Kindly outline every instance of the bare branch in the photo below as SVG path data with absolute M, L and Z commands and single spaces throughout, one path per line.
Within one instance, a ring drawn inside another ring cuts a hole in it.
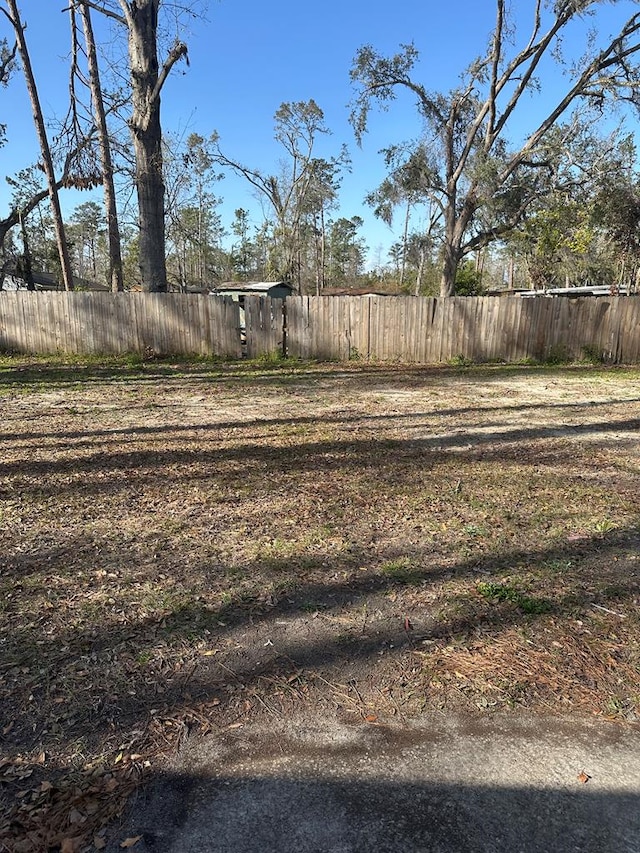
M 78 0 L 78 2 L 100 13 L 109 18 L 114 20 L 123 25 L 128 25 L 128 19 L 130 14 L 126 5 L 126 3 L 119 3 L 125 12 L 125 16 L 121 16 L 112 10 L 91 0 Z M 68 11 L 68 9 L 64 9 L 63 11 Z
M 182 42 L 177 41 L 172 48 L 158 76 L 158 78 L 149 98 L 149 106 L 153 105 L 158 98 L 162 88 L 172 68 L 183 56 L 189 65 L 187 45 Z
M 490 115 L 487 130 L 487 140 L 490 138 L 494 131 L 496 112 L 497 85 L 499 68 L 500 64 L 503 35 L 505 9 L 504 8 L 504 0 L 497 0 L 497 20 L 494 35 L 492 53 L 492 64 L 490 90 L 489 98 L 490 104 Z

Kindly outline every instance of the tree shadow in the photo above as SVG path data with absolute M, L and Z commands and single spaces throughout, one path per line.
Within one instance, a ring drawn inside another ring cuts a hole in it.
M 579 791 L 473 784 L 473 766 L 482 756 L 469 756 L 469 784 L 361 779 L 334 781 L 315 778 L 229 777 L 217 772 L 214 779 L 167 774 L 153 791 L 146 811 L 129 819 L 131 825 L 118 831 L 117 838 L 142 836 L 143 849 L 166 853 L 179 850 L 194 853 L 257 853 L 284 853 L 340 851 L 347 853 L 394 853 L 399 850 L 433 853 L 541 853 L 566 853 L 569 849 L 591 853 L 636 853 L 639 830 L 640 796 L 636 793 L 583 793 Z M 117 841 L 107 848 L 107 853 L 118 853 Z M 324 772 L 332 760 L 328 753 Z
M 50 751 L 63 771 L 68 754 L 80 761 L 94 749 L 117 751 L 133 732 L 144 733 L 157 716 L 178 716 L 205 705 L 215 715 L 243 714 L 246 702 L 259 704 L 272 684 L 312 685 L 315 678 L 345 685 L 354 698 L 367 671 L 375 681 L 381 659 L 391 661 L 384 678 L 402 680 L 410 669 L 428 668 L 431 650 L 479 635 L 500 637 L 515 629 L 526 633 L 551 618 L 574 624 L 578 619 L 597 632 L 591 605 L 630 612 L 640 593 L 637 563 L 626 562 L 626 577 L 615 562 L 622 552 L 638 551 L 638 518 L 627 513 L 621 528 L 568 542 L 568 530 L 554 543 L 543 537 L 540 547 L 518 547 L 516 540 L 450 552 L 424 529 L 404 528 L 402 545 L 376 531 L 335 554 L 323 542 L 311 553 L 298 546 L 269 556 L 254 552 L 242 564 L 243 584 L 233 581 L 239 567 L 214 550 L 189 553 L 200 541 L 176 534 L 164 509 L 184 487 L 216 486 L 190 517 L 178 516 L 180 529 L 194 525 L 212 541 L 227 526 L 245 523 L 247 544 L 258 524 L 277 535 L 280 497 L 293 512 L 306 490 L 311 500 L 328 499 L 313 521 L 336 518 L 346 540 L 359 517 L 358 500 L 371 502 L 372 519 L 395 517 L 375 505 L 399 488 L 416 492 L 435 472 L 447 494 L 443 512 L 457 514 L 469 485 L 455 482 L 465 464 L 481 462 L 489 471 L 514 467 L 523 496 L 536 472 L 548 467 L 564 500 L 589 500 L 587 491 L 562 491 L 564 478 L 581 479 L 580 460 L 588 462 L 590 450 L 570 444 L 572 437 L 605 444 L 613 432 L 632 442 L 640 421 L 633 416 L 561 426 L 531 424 L 496 430 L 493 422 L 431 434 L 437 412 L 412 415 L 418 433 L 399 438 L 372 435 L 379 424 L 408 425 L 404 415 L 366 417 L 372 431 L 363 435 L 339 435 L 354 422 L 350 413 L 295 420 L 293 424 L 335 428 L 339 434 L 284 440 L 281 431 L 290 418 L 197 425 L 179 425 L 177 440 L 167 436 L 167 446 L 122 449 L 123 430 L 117 429 L 112 448 L 108 432 L 79 432 L 77 436 L 103 439 L 75 458 L 38 455 L 37 439 L 30 435 L 23 458 L 4 462 L 0 470 L 7 477 L 4 494 L 18 503 L 32 495 L 55 525 L 32 538 L 29 526 L 4 528 L 5 553 L 0 560 L 3 579 L 15 585 L 4 603 L 9 628 L 0 649 L 0 698 L 6 713 L 3 747 L 8 757 Z M 549 605 L 544 612 L 527 614 L 512 601 L 497 606 L 474 592 L 478 582 L 542 564 L 561 564 L 560 579 L 532 577 L 532 593 Z M 100 597 L 100 576 L 120 571 L 123 586 L 152 585 L 157 598 L 146 604 L 142 593 Z M 447 592 L 448 608 L 432 603 L 440 584 L 458 579 L 465 588 Z M 82 504 L 70 530 L 65 529 L 65 498 L 80 495 Z M 44 592 L 26 621 L 14 603 Z M 605 480 L 625 471 L 612 452 Z M 165 428 L 141 426 L 142 438 L 163 438 Z M 74 610 L 64 596 L 87 597 L 86 610 Z M 132 523 L 136 512 L 149 520 L 149 531 Z M 270 430 L 271 446 L 260 446 L 262 428 Z M 428 692 L 428 678 L 416 679 L 416 691 Z M 352 505 L 347 520 L 336 514 L 349 500 Z M 420 505 L 419 512 L 437 514 L 437 508 Z M 229 429 L 237 430 L 231 443 L 224 440 Z M 468 409 L 446 410 L 455 418 Z M 118 504 L 128 508 L 124 518 L 117 513 Z M 104 529 L 92 526 L 95 519 L 104 519 Z M 78 449 L 72 432 L 68 451 Z
M 348 429 L 354 422 L 377 425 L 411 423 L 428 429 L 430 422 L 471 414 L 506 413 L 513 414 L 530 412 L 536 414 L 566 410 L 581 411 L 583 404 L 574 402 L 568 403 L 527 403 L 529 404 L 473 407 L 441 408 L 428 412 L 370 414 L 352 413 L 326 413 L 307 416 L 293 415 L 289 417 L 250 417 L 227 420 L 195 421 L 191 423 L 167 423 L 160 425 L 136 424 L 135 435 L 146 436 L 180 435 L 197 432 L 200 437 L 211 431 L 246 430 L 257 427 L 268 428 L 283 426 L 324 425 L 334 425 Z M 107 438 L 114 440 L 130 436 L 131 428 L 92 430 L 59 430 L 44 432 L 0 432 L 0 442 L 25 442 L 26 446 L 35 445 L 44 439 L 56 439 L 63 448 L 62 440 L 72 440 L 74 449 L 92 445 L 95 438 Z M 634 404 L 640 402 L 640 398 L 621 398 L 602 401 L 591 401 L 587 404 L 590 412 L 602 407 Z M 581 431 L 586 425 L 574 425 L 564 427 L 568 435 L 573 430 Z M 484 429 L 497 426 L 501 421 L 483 423 Z M 169 409 L 173 406 L 154 403 L 154 409 Z
M 16 356 L 16 366 L 0 365 L 0 387 L 60 386 L 94 383 L 147 383 L 159 380 L 166 381 L 196 380 L 216 384 L 247 382 L 257 385 L 279 387 L 282 382 L 291 380 L 330 383 L 345 389 L 364 380 L 411 386 L 413 379 L 421 383 L 426 379 L 445 382 L 466 380 L 487 383 L 527 375 L 543 375 L 552 379 L 567 377 L 586 377 L 607 371 L 612 373 L 637 369 L 629 366 L 547 365 L 481 364 L 462 367 L 444 365 L 378 364 L 337 364 L 333 362 L 299 362 L 291 360 L 275 364 L 217 359 L 181 360 L 179 356 L 145 360 L 138 355 L 105 358 L 103 363 L 65 363 L 54 357 L 49 361 Z
M 506 851 L 561 853 L 572 849 L 597 853 L 634 852 L 640 832 L 640 799 L 633 732 L 610 730 L 581 719 L 557 721 L 507 715 L 481 719 L 466 715 L 428 716 L 410 724 L 341 722 L 323 711 L 277 718 L 188 740 L 169 771 L 155 776 L 120 824 L 112 827 L 110 853 L 124 836 L 139 837 L 145 849 L 161 851 L 227 851 L 276 853 L 282 851 L 390 851 Z
M 186 593 L 177 604 L 151 609 L 148 616 L 137 615 L 135 601 L 99 605 L 99 623 L 86 614 L 86 625 L 54 623 L 55 633 L 48 632 L 47 611 L 27 625 L 16 622 L 3 645 L 2 671 L 5 707 L 14 724 L 6 735 L 5 749 L 16 753 L 69 746 L 81 736 L 86 750 L 117 733 L 147 726 L 153 707 L 169 714 L 188 703 L 228 702 L 228 685 L 251 691 L 264 679 L 302 671 L 345 682 L 371 665 L 373 673 L 381 655 L 399 659 L 416 648 L 431 650 L 423 641 L 457 642 L 480 631 L 498 636 L 515 626 L 530 626 L 549 617 L 574 621 L 593 616 L 592 604 L 617 610 L 638 598 L 640 587 L 637 571 L 622 581 L 616 559 L 622 548 L 637 547 L 639 528 L 634 526 L 576 543 L 532 550 L 510 550 L 497 555 L 480 555 L 454 563 L 436 559 L 426 546 L 413 551 L 411 572 L 398 577 L 374 570 L 364 573 L 355 568 L 358 561 L 324 553 L 305 565 L 310 581 L 297 576 L 295 555 L 269 567 L 269 573 L 283 581 L 281 591 L 260 589 L 264 566 L 259 559 L 245 569 L 247 577 L 257 576 L 252 593 L 221 600 L 219 594 L 203 595 L 211 569 L 206 562 L 189 568 L 193 578 L 200 576 L 203 584 Z M 473 592 L 476 583 L 524 564 L 557 566 L 553 593 L 546 589 L 544 577 L 534 592 L 546 605 L 529 615 L 515 604 L 497 607 Z M 470 588 L 461 598 L 449 595 L 449 610 L 429 602 L 428 593 L 446 579 L 469 580 Z M 57 553 L 54 561 L 46 549 L 32 556 L 35 565 L 54 573 L 56 560 L 64 561 L 65 553 Z M 595 554 L 600 567 L 595 590 L 589 567 L 581 570 L 580 561 Z M 136 561 L 123 540 L 113 542 L 122 566 Z M 377 558 L 391 560 L 398 554 L 389 548 Z M 82 547 L 80 540 L 67 543 L 71 552 Z M 399 596 L 399 604 L 390 603 L 390 596 Z
M 212 441 L 205 448 L 198 433 L 189 439 L 192 446 L 187 448 L 113 450 L 105 446 L 75 459 L 71 464 L 67 458 L 31 459 L 27 467 L 22 459 L 0 463 L 0 476 L 14 478 L 28 472 L 29 480 L 19 486 L 24 492 L 32 491 L 43 496 L 81 489 L 85 493 L 97 493 L 113 488 L 122 488 L 122 475 L 127 473 L 127 484 L 138 486 L 164 478 L 176 483 L 206 479 L 221 472 L 226 464 L 235 464 L 244 487 L 254 487 L 272 470 L 284 470 L 287 475 L 336 471 L 346 472 L 378 469 L 377 477 L 386 476 L 380 471 L 379 458 L 383 454 L 393 457 L 394 466 L 387 469 L 392 480 L 397 476 L 394 469 L 416 464 L 423 470 L 441 464 L 452 450 L 458 460 L 496 460 L 502 463 L 535 464 L 539 466 L 564 464 L 556 448 L 546 452 L 534 443 L 565 438 L 590 439 L 600 435 L 627 434 L 628 441 L 637 441 L 633 434 L 640 431 L 640 418 L 633 417 L 614 421 L 609 420 L 567 425 L 517 427 L 496 432 L 482 428 L 471 428 L 425 437 L 393 438 L 353 437 L 316 441 L 298 440 L 295 446 L 263 443 L 263 436 L 243 441 L 236 436 L 234 446 L 222 446 Z M 47 481 L 57 475 L 71 473 L 63 482 Z M 576 459 L 565 454 L 565 465 Z

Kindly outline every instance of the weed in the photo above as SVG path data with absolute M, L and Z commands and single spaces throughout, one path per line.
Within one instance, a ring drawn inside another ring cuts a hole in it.
M 326 609 L 327 605 L 321 602 L 309 600 L 302 603 L 301 608 L 304 612 L 309 613 L 315 613 L 321 610 Z
M 541 364 L 539 360 L 531 356 L 527 356 L 517 360 L 512 363 L 514 366 L 531 367 L 539 367 Z
M 282 595 L 286 594 L 290 594 L 294 592 L 298 586 L 298 584 L 296 580 L 292 578 L 284 578 L 273 583 L 272 586 L 273 593 Z
M 270 351 L 259 354 L 255 361 L 259 365 L 263 367 L 279 366 L 285 362 L 285 357 L 281 349 L 275 349 Z
M 417 578 L 417 568 L 409 557 L 402 557 L 384 563 L 381 567 L 381 572 L 388 577 L 396 581 L 403 583 L 409 583 Z
M 476 538 L 484 535 L 485 531 L 482 527 L 476 524 L 471 523 L 466 525 L 463 529 L 464 533 L 473 538 Z
M 605 712 L 608 717 L 619 717 L 626 718 L 629 716 L 635 717 L 634 708 L 635 702 L 631 699 L 624 699 L 618 696 L 611 696 L 608 700 L 605 706 Z
M 570 570 L 573 566 L 573 562 L 570 560 L 556 559 L 552 559 L 547 561 L 542 564 L 544 568 L 552 572 L 565 572 Z
M 503 602 L 507 601 L 514 604 L 523 612 L 529 615 L 537 615 L 551 611 L 551 603 L 548 599 L 528 596 L 509 584 L 493 582 L 479 582 L 476 587 L 479 593 L 484 597 L 492 601 Z
M 581 362 L 583 363 L 595 365 L 603 365 L 606 361 L 606 355 L 599 348 L 594 345 L 587 345 L 582 348 L 582 355 Z
M 449 366 L 456 367 L 471 367 L 474 363 L 473 361 L 462 354 L 459 354 L 448 360 Z
M 570 363 L 571 360 L 568 354 L 567 348 L 563 345 L 556 345 L 549 348 L 544 358 L 544 363 L 548 365 L 562 365 Z
M 595 534 L 601 537 L 612 531 L 616 528 L 616 524 L 608 518 L 605 518 L 600 520 L 595 523 L 593 529 Z

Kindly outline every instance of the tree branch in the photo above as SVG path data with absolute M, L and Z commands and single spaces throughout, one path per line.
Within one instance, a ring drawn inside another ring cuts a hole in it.
M 44 189 L 34 194 L 25 204 L 14 206 L 8 216 L 0 221 L 0 248 L 1 248 L 8 232 L 30 214 L 49 194 L 49 189 Z M 91 135 L 89 135 L 72 151 L 66 155 L 61 176 L 56 182 L 55 186 L 58 191 L 67 186 L 71 175 L 71 169 L 76 158 L 91 141 Z
M 107 8 L 89 0 L 76 0 L 81 4 L 94 10 L 114 20 L 123 25 L 128 25 L 128 11 L 125 4 L 124 8 L 127 13 L 127 17 L 118 14 Z M 69 11 L 69 8 L 62 10 L 65 11 Z
M 490 104 L 490 113 L 486 136 L 487 141 L 492 137 L 495 123 L 496 111 L 497 85 L 499 68 L 501 56 L 504 22 L 504 0 L 497 0 L 497 20 L 494 35 L 492 54 L 492 64 L 490 90 L 489 98 Z
M 183 56 L 189 65 L 188 56 L 188 51 L 187 46 L 183 42 L 177 41 L 172 48 L 168 55 L 167 59 L 163 65 L 149 99 L 149 108 L 151 108 L 158 98 L 162 88 L 172 68 Z

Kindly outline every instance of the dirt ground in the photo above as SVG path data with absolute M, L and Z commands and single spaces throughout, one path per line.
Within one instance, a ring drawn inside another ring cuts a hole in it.
M 105 849 L 109 821 L 121 810 L 128 794 L 192 732 L 229 731 L 247 721 L 317 707 L 345 722 L 399 721 L 435 709 L 484 715 L 506 709 L 602 716 L 627 727 L 640 721 L 640 370 L 589 366 L 417 368 L 395 366 L 275 364 L 68 363 L 2 358 L 0 364 L 2 455 L 0 467 L 0 814 L 0 851 Z

